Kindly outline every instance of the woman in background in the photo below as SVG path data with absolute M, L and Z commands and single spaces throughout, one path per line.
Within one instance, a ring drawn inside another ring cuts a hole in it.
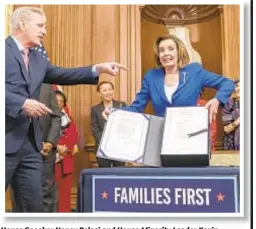
M 113 99 L 114 97 L 114 86 L 111 82 L 107 81 L 103 81 L 97 85 L 97 92 L 98 92 L 102 100 L 99 104 L 96 105 L 91 108 L 91 129 L 96 143 L 96 147 L 98 150 L 99 145 L 103 132 L 106 121 L 105 120 L 102 116 L 102 112 L 106 109 L 116 108 L 120 108 L 126 106 L 126 103 L 117 101 Z M 112 167 L 123 166 L 126 164 L 123 162 L 101 158 L 97 158 L 99 166 L 100 167 Z
M 67 103 L 67 99 L 64 93 L 60 91 L 55 91 L 58 105 L 61 111 L 61 136 L 58 142 L 57 149 L 57 158 L 55 166 L 55 175 L 58 192 L 59 199 L 58 204 L 58 212 L 70 212 L 70 201 L 72 185 L 72 174 L 74 170 L 74 154 L 76 150 L 76 145 L 78 141 L 78 135 L 75 124 L 70 115 L 68 109 L 65 109 Z
M 240 81 L 235 81 L 236 86 L 235 88 L 234 95 L 229 99 L 227 104 L 224 107 L 222 111 L 222 119 L 224 127 L 223 146 L 224 150 L 239 150 L 240 148 Z

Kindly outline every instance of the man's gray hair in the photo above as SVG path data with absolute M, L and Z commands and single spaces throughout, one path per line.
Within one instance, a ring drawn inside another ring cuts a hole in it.
M 19 22 L 20 20 L 29 21 L 34 13 L 41 14 L 39 15 L 45 16 L 45 15 L 44 11 L 40 8 L 36 7 L 18 7 L 13 13 L 10 22 L 10 27 L 12 32 L 16 29 L 18 28 Z

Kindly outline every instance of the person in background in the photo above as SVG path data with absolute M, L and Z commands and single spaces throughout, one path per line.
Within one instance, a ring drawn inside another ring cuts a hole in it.
M 129 106 L 122 108 L 125 110 L 142 113 L 149 101 L 151 101 L 154 109 L 154 114 L 161 117 L 164 117 L 167 107 L 196 106 L 200 94 L 203 88 L 207 87 L 216 89 L 217 91 L 215 97 L 207 102 L 205 106 L 209 111 L 209 121 L 215 120 L 218 109 L 220 104 L 226 104 L 235 87 L 234 82 L 231 80 L 215 73 L 210 72 L 206 70 L 198 63 L 190 63 L 189 55 L 183 42 L 177 37 L 173 35 L 170 35 L 166 37 L 159 37 L 155 43 L 155 58 L 158 68 L 152 69 L 147 72 L 143 78 L 142 86 L 140 91 L 136 96 L 135 101 Z M 102 114 L 106 120 L 110 112 L 107 108 Z
M 102 112 L 106 109 L 116 108 L 120 108 L 126 106 L 126 103 L 114 100 L 114 84 L 108 81 L 103 81 L 97 85 L 97 91 L 100 96 L 102 100 L 99 104 L 96 105 L 91 108 L 91 129 L 96 143 L 96 147 L 98 150 L 99 145 L 103 132 L 106 121 L 102 116 Z M 99 166 L 100 167 L 110 167 L 123 166 L 126 164 L 125 163 L 118 161 L 105 159 L 103 158 L 97 158 Z
M 239 81 L 235 81 L 236 86 L 235 89 L 233 96 L 228 100 L 228 102 L 224 107 L 222 111 L 222 119 L 224 127 L 223 145 L 223 149 L 226 150 L 239 150 L 240 148 L 240 81 L 238 80 Z
M 214 151 L 215 149 L 215 145 L 217 133 L 217 120 L 215 120 L 217 119 L 213 120 L 210 126 L 210 140 L 211 150 Z M 207 101 L 201 98 L 202 95 L 204 91 L 204 89 L 203 89 L 200 94 L 200 96 L 197 102 L 197 105 L 200 106 L 205 106 L 207 103 Z
M 57 151 L 55 169 L 55 176 L 59 199 L 58 206 L 58 212 L 70 212 L 71 208 L 70 207 L 70 201 L 72 185 L 72 174 L 74 170 L 74 159 L 75 147 L 78 141 L 78 135 L 75 124 L 69 113 L 65 112 L 65 108 L 67 104 L 67 99 L 64 93 L 60 91 L 55 91 L 57 103 L 61 112 L 61 135 L 58 142 L 57 147 Z
M 49 108 L 54 112 L 45 116 L 39 117 L 39 121 L 43 136 L 44 141 L 43 146 L 41 152 L 43 156 L 43 198 L 44 212 L 57 212 L 58 193 L 57 192 L 55 178 L 55 171 L 56 149 L 57 145 L 60 135 L 61 126 L 60 115 L 60 110 L 57 104 L 55 94 L 52 88 L 52 85 L 48 84 L 43 84 L 41 88 L 40 94 L 39 101 L 45 104 L 49 104 Z

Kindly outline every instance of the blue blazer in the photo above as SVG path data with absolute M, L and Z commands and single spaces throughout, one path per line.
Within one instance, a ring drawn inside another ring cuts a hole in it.
M 177 90 L 173 94 L 171 103 L 168 99 L 165 94 L 164 85 L 165 73 L 163 68 L 156 69 L 152 69 L 147 72 L 143 78 L 142 87 L 139 93 L 137 93 L 135 101 L 129 106 L 122 109 L 125 110 L 143 113 L 146 106 L 149 101 L 151 101 L 154 109 L 154 114 L 158 116 L 164 117 L 166 111 L 166 107 L 197 106 L 197 101 L 203 88 L 207 87 L 216 89 L 217 91 L 215 98 L 219 100 L 221 104 L 226 104 L 235 87 L 235 85 L 233 81 L 220 75 L 207 71 L 198 63 L 192 63 L 179 70 L 179 82 Z
M 38 118 L 33 118 L 31 122 L 29 117 L 25 116 L 22 111 L 22 107 L 26 99 L 32 99 L 39 100 L 40 86 L 44 83 L 65 85 L 80 84 L 98 84 L 98 77 L 94 77 L 92 73 L 92 66 L 69 69 L 54 66 L 38 52 L 34 50 L 30 50 L 29 63 L 29 73 L 27 70 L 21 53 L 13 39 L 9 36 L 6 40 L 5 45 L 5 127 L 6 149 L 6 153 L 13 153 L 17 152 L 25 140 L 28 136 L 28 130 L 32 121 L 36 144 L 39 151 L 41 149 L 42 141 L 42 136 L 39 125 Z

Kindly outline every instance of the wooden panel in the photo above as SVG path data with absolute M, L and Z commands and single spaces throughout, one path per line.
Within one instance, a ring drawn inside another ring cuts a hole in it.
M 92 63 L 91 28 L 92 22 L 91 18 L 92 6 L 88 5 L 81 6 L 77 5 L 44 5 L 43 8 L 46 14 L 47 20 L 47 34 L 44 42 L 50 59 L 53 64 L 64 67 L 74 67 L 87 66 Z M 89 138 L 88 131 L 90 127 L 88 120 L 90 111 L 92 95 L 92 86 L 88 85 L 80 85 L 76 86 L 63 86 L 64 93 L 67 95 L 72 117 L 76 123 L 79 135 L 79 141 L 78 145 L 79 149 L 79 153 L 75 157 L 75 171 L 73 175 L 73 185 L 76 186 L 78 176 L 83 168 L 89 167 L 88 156 L 84 151 L 85 139 Z
M 157 67 L 154 59 L 154 50 L 153 52 L 154 43 L 159 36 L 167 36 L 168 32 L 164 25 L 156 24 L 148 21 L 142 18 L 141 21 L 141 56 L 142 61 L 141 65 L 142 71 L 142 78 L 149 69 Z M 152 114 L 154 114 L 153 109 L 151 102 L 146 106 L 145 113 Z
M 8 25 L 10 25 L 9 21 L 10 23 L 10 18 L 13 11 L 13 5 L 5 5 L 5 36 L 7 37 L 10 33 L 10 26 Z
M 140 89 L 141 85 L 141 57 L 140 18 L 140 10 L 138 5 L 121 5 L 117 6 L 118 10 L 119 19 L 117 31 L 119 31 L 118 39 L 119 45 L 118 51 L 118 55 L 120 62 L 124 64 L 130 69 L 127 73 L 123 71 L 120 75 L 119 82 L 119 99 L 126 102 L 129 104 L 134 100 L 136 93 Z
M 95 22 L 94 25 L 97 25 L 95 36 L 97 39 L 96 51 L 94 53 L 95 59 L 105 57 L 106 61 L 116 60 L 130 68 L 128 72 L 124 71 L 120 71 L 119 77 L 114 78 L 110 76 L 104 75 L 101 80 L 110 80 L 115 86 L 115 98 L 129 104 L 135 97 L 136 92 L 140 89 L 141 83 L 141 68 L 140 45 L 140 13 L 139 6 L 128 5 L 118 5 L 114 6 L 95 6 L 94 11 L 96 15 L 92 18 Z M 87 146 L 94 145 L 94 141 L 92 137 L 87 142 Z M 95 167 L 95 157 L 92 153 L 90 160 Z M 93 105 L 99 102 L 100 100 L 96 95 L 93 104 Z M 102 53 L 102 49 L 112 49 L 108 52 Z M 105 17 L 104 15 L 112 15 L 111 17 L 107 16 Z M 108 43 L 105 39 L 110 40 Z M 106 12 L 102 16 L 103 12 Z M 105 60 L 101 59 L 99 60 L 103 61 Z M 98 7 L 103 7 L 99 9 Z
M 239 79 L 240 77 L 240 6 L 238 5 L 224 5 L 221 11 L 221 20 L 222 40 L 222 44 L 223 60 L 222 58 L 223 66 L 223 74 L 235 80 Z
M 209 70 L 209 71 L 224 75 L 222 69 L 222 55 L 221 36 L 220 23 L 221 25 L 220 16 L 211 19 L 200 23 L 196 25 L 191 25 L 188 26 L 191 32 L 191 38 L 193 47 L 199 52 L 202 58 L 202 63 L 205 69 Z M 218 149 L 222 146 L 223 132 L 223 128 L 221 114 L 221 110 L 218 111 L 217 118 L 217 137 L 215 145 Z M 208 100 L 212 99 L 215 95 L 216 91 L 213 89 L 206 89 L 202 97 L 203 99 Z M 194 26 L 198 28 L 194 31 Z M 197 39 L 193 40 L 194 35 Z M 192 33 L 197 33 L 195 34 Z
M 130 72 L 121 71 L 119 77 L 114 77 L 107 75 L 102 75 L 100 80 L 109 80 L 116 86 L 116 99 L 129 102 L 132 96 L 129 92 L 140 85 L 134 78 L 140 70 L 140 65 L 132 64 L 136 61 L 130 62 L 138 56 L 133 54 L 139 53 L 136 49 L 139 44 L 135 47 L 134 42 L 138 41 L 139 34 L 134 32 L 136 28 L 132 19 L 137 12 L 138 15 L 139 9 L 133 6 L 97 5 L 87 5 L 83 6 L 75 5 L 58 5 L 54 6 L 50 5 L 43 6 L 46 13 L 48 21 L 48 34 L 46 38 L 45 44 L 50 54 L 50 58 L 54 64 L 65 67 L 71 67 L 87 65 L 95 63 L 110 61 L 117 61 L 126 65 L 130 68 Z M 79 147 L 80 153 L 76 155 L 76 172 L 73 178 L 77 178 L 82 168 L 90 167 L 88 155 L 85 151 L 85 142 L 91 145 L 94 141 L 90 129 L 90 110 L 92 106 L 100 102 L 100 98 L 97 95 L 95 86 L 90 86 L 85 85 L 81 86 L 65 86 L 63 91 L 67 94 L 72 116 L 75 120 L 78 127 L 79 137 Z M 126 50 L 126 56 L 124 57 L 122 51 Z M 134 77 L 129 77 L 132 71 Z M 74 179 L 74 186 L 78 180 Z M 128 12 L 123 15 L 123 11 Z M 131 42 L 129 36 L 133 39 Z M 128 38 L 126 41 L 124 37 Z
M 12 209 L 12 205 L 10 193 L 10 189 L 8 188 L 5 194 L 5 209 L 6 211 L 10 211 Z

